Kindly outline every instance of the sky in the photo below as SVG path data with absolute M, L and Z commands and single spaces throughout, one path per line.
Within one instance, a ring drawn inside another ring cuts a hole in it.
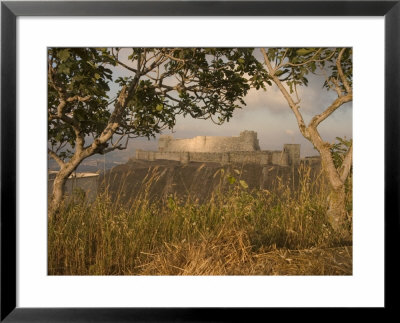
M 216 125 L 209 120 L 198 120 L 188 117 L 178 116 L 176 124 L 173 130 L 166 130 L 162 134 L 170 134 L 177 138 L 191 138 L 197 136 L 238 136 L 242 130 L 251 130 L 257 132 L 261 150 L 281 150 L 285 143 L 301 144 L 301 157 L 318 155 L 312 144 L 301 135 L 295 117 L 282 94 L 274 84 L 273 86 L 267 87 L 267 91 L 251 89 L 244 99 L 246 106 L 234 112 L 233 117 L 222 125 Z M 308 77 L 310 85 L 299 88 L 300 110 L 307 125 L 313 116 L 322 112 L 336 99 L 336 93 L 322 88 L 325 79 L 323 75 L 312 75 Z M 352 138 L 352 103 L 350 102 L 341 107 L 319 125 L 318 129 L 324 141 L 334 143 L 336 137 Z M 129 143 L 127 151 L 113 152 L 112 156 L 115 161 L 120 155 L 123 160 L 133 156 L 135 149 L 157 150 L 157 139 L 150 140 L 143 138 L 132 139 Z M 114 78 L 128 75 L 123 67 L 117 66 L 114 70 Z M 110 97 L 116 91 L 117 87 L 111 86 Z M 256 57 L 261 58 L 260 50 L 255 49 Z

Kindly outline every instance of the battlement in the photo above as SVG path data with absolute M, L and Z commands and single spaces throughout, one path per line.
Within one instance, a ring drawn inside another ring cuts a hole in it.
M 158 151 L 152 151 L 136 150 L 136 159 L 153 161 L 158 160 L 168 160 L 179 161 L 184 164 L 191 161 L 198 162 L 215 162 L 223 164 L 231 164 L 229 163 L 244 164 L 275 165 L 283 166 L 298 165 L 300 162 L 300 144 L 285 144 L 282 151 L 278 151 L 260 150 L 259 142 L 255 131 L 242 131 L 239 136 L 229 137 L 199 136 L 188 139 L 174 139 L 173 136 L 165 135 L 160 136 L 158 147 Z

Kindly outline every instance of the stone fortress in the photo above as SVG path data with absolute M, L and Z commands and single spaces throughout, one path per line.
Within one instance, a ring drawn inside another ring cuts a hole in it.
M 210 136 L 199 136 L 189 139 L 175 139 L 169 135 L 164 135 L 160 136 L 158 144 L 158 151 L 152 151 L 136 150 L 136 159 L 153 161 L 158 160 L 168 160 L 179 161 L 183 164 L 187 164 L 191 161 L 196 162 L 214 162 L 224 164 L 252 164 L 265 165 L 294 166 L 300 163 L 300 144 L 285 144 L 282 151 L 278 151 L 260 150 L 259 142 L 256 131 L 242 131 L 239 136 L 230 137 Z

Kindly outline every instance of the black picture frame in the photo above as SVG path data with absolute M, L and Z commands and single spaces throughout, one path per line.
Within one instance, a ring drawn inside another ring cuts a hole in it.
M 17 291 L 16 280 L 16 187 L 16 137 L 17 133 L 16 114 L 16 20 L 18 16 L 385 16 L 385 22 L 385 257 L 385 310 L 395 309 L 396 303 L 393 293 L 399 281 L 394 262 L 398 255 L 399 229 L 400 225 L 399 212 L 400 149 L 399 144 L 400 104 L 400 0 L 394 1 L 143 1 L 59 2 L 45 1 L 41 2 L 5 1 L 1 3 L 1 287 L 1 322 L 132 322 L 201 322 L 211 321 L 215 322 L 252 321 L 258 317 L 266 317 L 265 309 L 223 308 L 58 308 L 16 308 Z

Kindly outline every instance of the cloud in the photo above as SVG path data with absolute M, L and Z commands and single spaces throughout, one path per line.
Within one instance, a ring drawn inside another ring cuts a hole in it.
M 299 105 L 301 114 L 307 123 L 314 116 L 322 112 L 329 107 L 336 98 L 336 93 L 332 91 L 328 91 L 322 87 L 324 79 L 319 76 L 311 75 L 309 78 L 309 85 L 297 88 L 300 101 Z M 244 110 L 248 109 L 254 110 L 258 109 L 261 110 L 266 109 L 274 115 L 286 115 L 293 114 L 284 96 L 275 84 L 271 86 L 267 86 L 267 91 L 251 89 L 244 99 L 246 106 Z M 348 103 L 338 109 L 339 113 L 336 113 L 336 116 L 346 110 L 352 109 L 352 104 Z M 291 94 L 293 99 L 297 102 L 297 98 L 295 94 Z
M 277 87 L 273 85 L 274 86 L 268 87 L 266 91 L 262 90 L 257 90 L 253 88 L 251 89 L 244 99 L 246 104 L 246 108 L 251 109 L 267 109 L 274 113 L 280 114 L 284 114 L 288 112 L 289 108 L 287 102 Z

